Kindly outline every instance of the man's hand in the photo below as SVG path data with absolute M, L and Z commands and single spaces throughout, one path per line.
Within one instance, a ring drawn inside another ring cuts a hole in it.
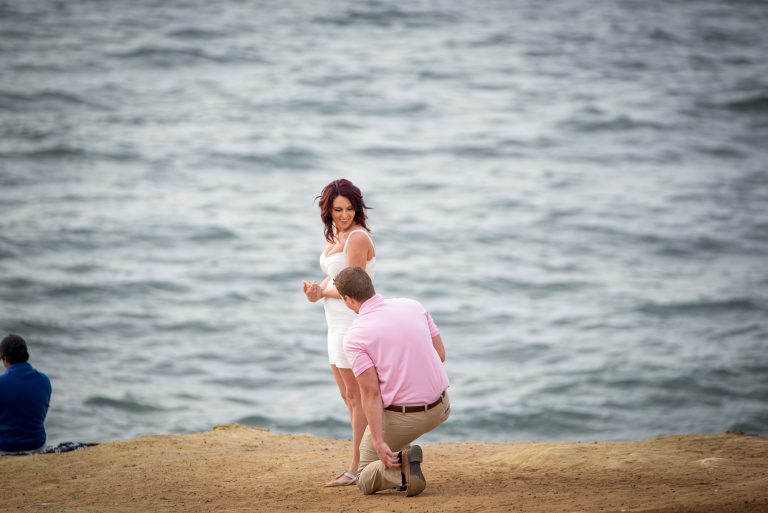
M 399 467 L 401 464 L 396 454 L 392 452 L 390 448 L 383 440 L 375 444 L 375 449 L 377 454 L 379 458 L 384 464 L 386 468 L 390 469 Z
M 367 420 L 373 446 L 380 460 L 384 463 L 385 467 L 390 469 L 399 467 L 400 463 L 396 455 L 391 450 L 383 438 L 382 425 L 383 405 L 380 393 L 380 386 L 377 373 L 375 367 L 371 367 L 361 373 L 356 377 L 361 393 L 363 410 Z

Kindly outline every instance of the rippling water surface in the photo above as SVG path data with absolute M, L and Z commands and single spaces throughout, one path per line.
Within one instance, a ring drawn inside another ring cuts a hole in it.
M 349 437 L 348 421 L 327 366 L 322 307 L 305 302 L 299 282 L 322 277 L 316 261 L 324 242 L 314 198 L 326 182 L 344 175 L 364 189 L 378 252 L 377 288 L 385 295 L 417 297 L 433 312 L 447 347 L 454 415 L 430 439 L 626 439 L 681 432 L 768 431 L 768 31 L 768 5 L 759 1 L 476 2 L 298 1 L 25 1 L 0 2 L 0 330 L 20 333 L 31 343 L 32 363 L 53 378 L 54 394 L 47 422 L 49 441 L 97 441 L 151 433 L 200 431 L 222 422 L 242 422 L 282 431 Z

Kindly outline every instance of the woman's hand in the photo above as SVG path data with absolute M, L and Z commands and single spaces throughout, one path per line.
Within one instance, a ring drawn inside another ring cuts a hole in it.
M 303 290 L 308 300 L 313 303 L 323 298 L 322 289 L 319 284 L 313 281 L 311 282 L 303 281 Z

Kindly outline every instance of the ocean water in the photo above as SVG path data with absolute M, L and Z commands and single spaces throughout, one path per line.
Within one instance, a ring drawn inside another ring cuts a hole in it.
M 377 289 L 385 295 L 414 297 L 429 307 L 445 340 L 454 414 L 428 440 L 624 440 L 674 433 L 714 433 L 735 429 L 768 435 L 768 24 L 768 4 L 761 1 L 386 1 L 94 1 L 12 0 L 0 4 L 0 331 L 21 333 L 30 344 L 33 365 L 52 377 L 54 392 L 46 425 L 50 442 L 118 440 L 146 433 L 195 432 L 227 421 L 341 438 L 350 437 L 346 414 L 327 365 L 322 307 L 304 300 L 300 280 L 321 278 L 317 260 L 324 243 L 315 197 L 329 180 L 348 177 L 364 190 L 378 252 Z

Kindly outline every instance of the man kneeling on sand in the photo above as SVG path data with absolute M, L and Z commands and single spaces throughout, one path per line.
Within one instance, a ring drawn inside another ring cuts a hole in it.
M 449 381 L 444 367 L 445 349 L 438 330 L 430 315 L 420 303 L 410 299 L 385 299 L 376 293 L 368 275 L 361 267 L 343 269 L 334 280 L 335 286 L 347 306 L 358 314 L 344 336 L 344 349 L 360 388 L 363 408 L 368 424 L 360 445 L 361 460 L 357 473 L 357 485 L 365 495 L 392 488 L 407 492 L 405 496 L 416 496 L 424 490 L 426 482 L 420 466 L 423 456 L 421 447 L 407 445 L 423 434 L 432 430 L 447 419 L 450 413 L 450 405 L 446 391 Z

